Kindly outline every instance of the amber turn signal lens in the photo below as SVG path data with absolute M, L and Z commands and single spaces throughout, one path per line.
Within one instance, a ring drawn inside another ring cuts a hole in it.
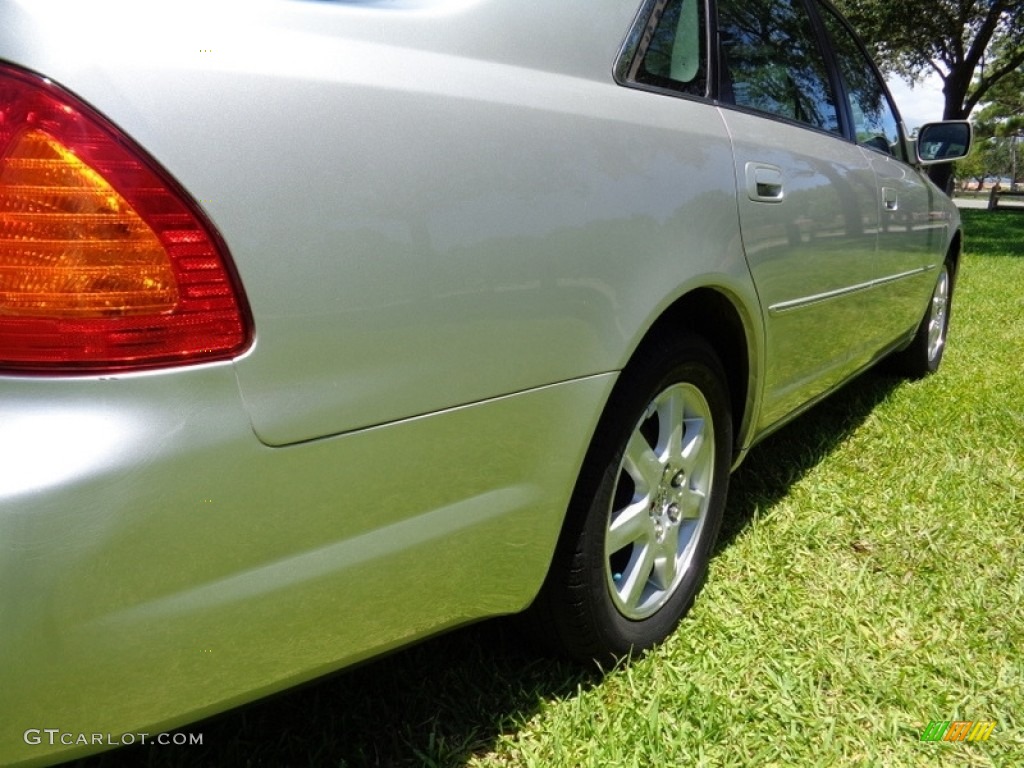
M 224 243 L 204 214 L 168 173 L 106 118 L 48 79 L 0 63 L 0 371 L 89 372 L 117 371 L 227 359 L 244 351 L 251 342 L 251 318 Z
M 173 311 L 179 296 L 169 259 L 158 238 L 121 195 L 97 173 L 56 140 L 41 131 L 33 130 L 21 135 L 0 163 L 0 272 L 0 314 L 54 317 L 98 317 Z

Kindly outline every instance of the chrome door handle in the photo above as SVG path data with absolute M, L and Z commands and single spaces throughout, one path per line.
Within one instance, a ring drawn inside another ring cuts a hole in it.
M 746 185 L 749 198 L 755 202 L 774 203 L 781 203 L 785 197 L 783 172 L 780 167 L 768 164 L 753 162 L 748 162 L 745 167 Z
M 882 197 L 884 209 L 888 211 L 897 211 L 899 206 L 898 203 L 898 192 L 896 189 L 888 187 L 882 187 Z

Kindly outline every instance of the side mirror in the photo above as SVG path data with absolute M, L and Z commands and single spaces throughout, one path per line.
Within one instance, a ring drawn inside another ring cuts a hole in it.
M 916 152 L 918 163 L 923 166 L 952 162 L 966 157 L 969 152 L 972 140 L 972 125 L 967 121 L 944 121 L 935 123 L 928 123 L 921 128 L 916 141 Z

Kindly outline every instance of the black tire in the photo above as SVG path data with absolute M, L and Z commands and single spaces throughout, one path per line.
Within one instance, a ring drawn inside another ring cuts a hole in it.
M 712 348 L 700 338 L 690 335 L 651 347 L 623 373 L 602 416 L 579 477 L 556 553 L 544 586 L 528 615 L 533 629 L 545 634 L 548 645 L 574 658 L 605 663 L 647 649 L 672 633 L 700 591 L 723 515 L 732 457 L 731 410 L 722 367 Z
M 888 368 L 895 373 L 914 379 L 919 379 L 935 373 L 940 366 L 947 341 L 955 278 L 955 270 L 948 260 L 941 269 L 923 318 L 909 346 L 891 356 L 888 362 Z

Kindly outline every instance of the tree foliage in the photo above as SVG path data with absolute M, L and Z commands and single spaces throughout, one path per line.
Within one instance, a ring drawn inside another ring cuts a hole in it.
M 1024 0 L 843 0 L 836 2 L 859 30 L 886 71 L 899 74 L 912 83 L 930 72 L 937 73 L 944 83 L 944 119 L 965 119 L 979 103 L 987 101 L 989 93 L 997 84 L 1024 64 Z
M 969 157 L 956 163 L 957 175 L 964 182 L 972 182 L 980 188 L 984 182 L 994 179 L 1010 178 L 1011 183 L 1016 181 L 1014 177 L 1018 168 L 1014 158 L 1015 150 L 1014 139 L 991 137 L 976 140 Z
M 997 86 L 1016 74 L 1024 63 L 1024 0 L 836 0 L 837 5 L 858 29 L 884 70 L 900 75 L 912 83 L 932 71 L 943 80 L 944 119 L 966 119 L 979 104 L 990 101 Z M 932 178 L 942 186 L 949 182 L 950 166 L 940 165 L 933 168 Z
M 995 84 L 987 94 L 984 107 L 974 117 L 976 135 L 984 137 L 999 136 L 1017 136 L 1024 135 L 1024 64 Z

